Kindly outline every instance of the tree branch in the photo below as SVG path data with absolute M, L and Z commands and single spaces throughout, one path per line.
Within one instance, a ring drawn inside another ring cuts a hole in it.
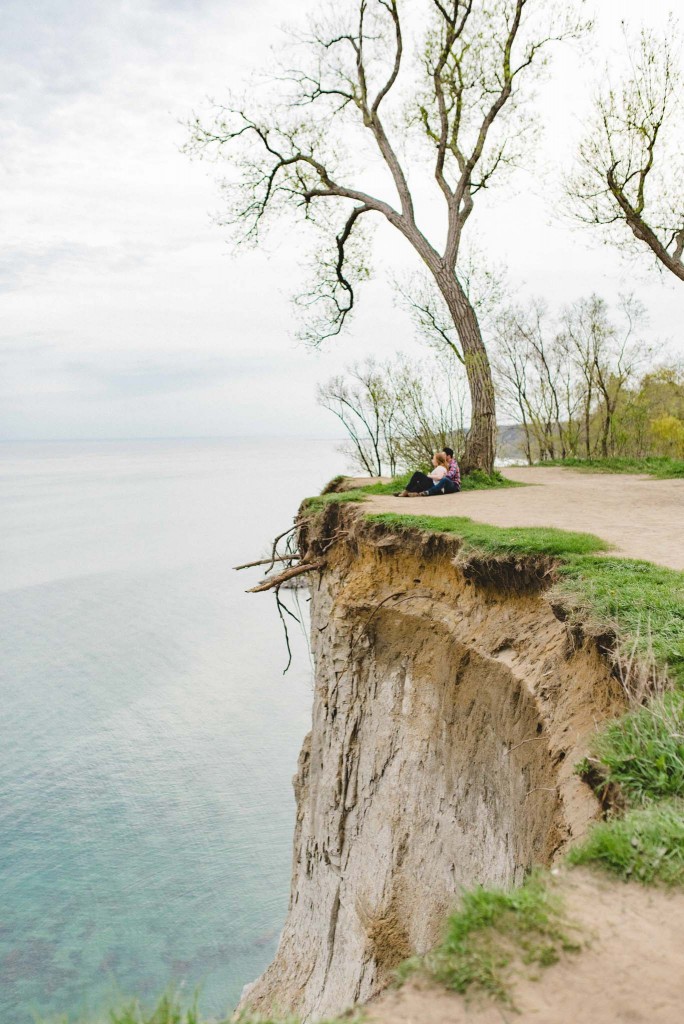
M 323 568 L 325 563 L 321 561 L 311 563 L 307 563 L 290 567 L 277 575 L 246 591 L 248 593 L 256 593 L 263 592 L 278 587 L 285 582 L 300 575 Z

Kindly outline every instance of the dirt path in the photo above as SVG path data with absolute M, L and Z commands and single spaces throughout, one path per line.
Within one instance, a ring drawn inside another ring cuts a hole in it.
M 398 990 L 388 990 L 367 1006 L 366 1024 L 556 1024 L 680 1024 L 684 1018 L 684 949 L 680 938 L 684 929 L 684 896 L 679 892 L 670 893 L 619 882 L 585 871 L 570 871 L 560 881 L 569 916 L 580 925 L 589 939 L 589 947 L 576 954 L 566 954 L 558 964 L 540 972 L 536 978 L 526 976 L 529 968 L 520 967 L 520 976 L 514 987 L 514 999 L 519 1014 L 489 1001 L 468 1005 L 463 998 L 439 988 L 408 985 Z
M 514 480 L 535 486 L 487 491 L 473 491 L 439 497 L 406 499 L 375 495 L 365 510 L 441 516 L 461 515 L 497 526 L 550 526 L 567 530 L 594 533 L 610 543 L 618 556 L 645 560 L 684 571 L 684 479 L 658 480 L 648 476 L 633 475 L 584 473 L 561 468 L 512 467 L 505 470 L 505 475 Z

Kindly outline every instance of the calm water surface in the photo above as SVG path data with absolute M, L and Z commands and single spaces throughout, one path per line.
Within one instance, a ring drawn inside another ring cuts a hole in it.
M 243 594 L 259 576 L 232 572 L 232 565 L 264 554 L 269 538 L 289 525 L 300 499 L 346 467 L 331 442 L 282 441 L 270 446 L 238 441 L 0 444 L 0 1021 L 5 1024 L 32 1024 L 35 1016 L 101 1019 L 105 1008 L 129 994 L 153 997 L 171 984 L 200 989 L 200 1008 L 208 1015 L 223 1014 L 272 957 L 287 907 L 294 808 L 290 779 L 310 717 L 311 669 L 304 637 L 294 635 L 295 663 L 287 677 L 280 627 L 271 596 Z

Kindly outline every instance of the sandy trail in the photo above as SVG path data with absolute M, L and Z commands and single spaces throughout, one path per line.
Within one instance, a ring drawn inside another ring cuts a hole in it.
M 497 526 L 549 526 L 567 530 L 594 533 L 612 545 L 617 556 L 646 560 L 678 570 L 684 570 L 684 479 L 660 480 L 640 475 L 585 473 L 562 468 L 512 467 L 504 471 L 510 479 L 535 486 L 497 490 L 473 491 L 431 498 L 397 498 L 390 496 L 374 496 L 364 507 L 366 511 L 443 516 L 461 515 Z
M 517 1013 L 487 1000 L 470 1005 L 461 997 L 439 988 L 408 986 L 398 990 L 387 990 L 368 1005 L 367 1024 L 534 1024 L 680 1024 L 684 1018 L 684 955 L 681 938 L 684 922 L 684 897 L 679 891 L 668 892 L 610 880 L 586 871 L 566 871 L 560 883 L 570 919 L 578 925 L 590 944 L 581 953 L 564 955 L 559 963 L 537 974 L 521 966 L 513 989 Z

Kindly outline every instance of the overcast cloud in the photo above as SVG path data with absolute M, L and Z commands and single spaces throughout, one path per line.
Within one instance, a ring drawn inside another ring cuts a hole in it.
M 0 438 L 280 435 L 336 436 L 336 422 L 315 404 L 315 383 L 362 355 L 418 350 L 411 326 L 382 274 L 364 290 L 352 331 L 313 354 L 294 341 L 295 324 L 289 296 L 299 277 L 297 252 L 284 240 L 273 239 L 269 252 L 246 252 L 231 258 L 224 236 L 209 218 L 220 204 L 211 166 L 192 162 L 178 151 L 186 135 L 178 122 L 240 82 L 270 44 L 277 44 L 279 22 L 303 16 L 310 5 L 254 0 L 130 0 L 3 0 L 0 52 L 0 212 L 3 228 L 0 274 Z M 546 131 L 535 176 L 521 175 L 502 193 L 486 197 L 469 226 L 479 245 L 509 267 L 514 283 L 558 305 L 595 290 L 610 299 L 634 286 L 651 315 L 651 335 L 682 351 L 680 285 L 648 269 L 648 257 L 636 267 L 556 218 L 549 200 L 556 188 L 557 170 L 570 156 L 595 69 L 620 45 L 620 21 L 660 23 L 672 4 L 661 0 L 601 0 L 596 57 L 582 62 L 578 53 L 562 54 L 541 102 Z M 395 239 L 380 233 L 376 266 L 395 259 L 408 268 L 411 254 L 397 254 Z

